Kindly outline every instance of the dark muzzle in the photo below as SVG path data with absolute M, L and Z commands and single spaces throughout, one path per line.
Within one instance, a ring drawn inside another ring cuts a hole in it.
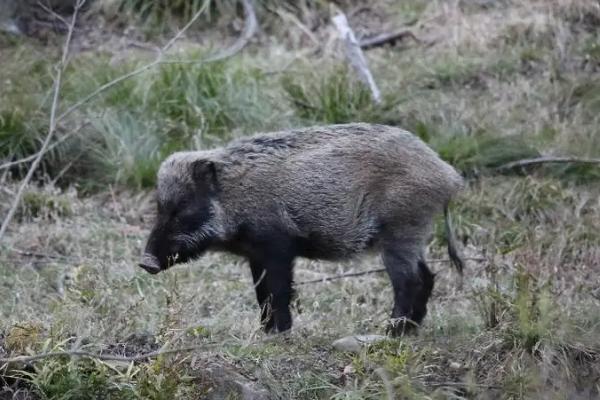
M 145 253 L 142 257 L 141 261 L 139 264 L 139 266 L 151 274 L 156 274 L 161 271 L 160 263 L 159 262 L 158 258 L 150 254 Z

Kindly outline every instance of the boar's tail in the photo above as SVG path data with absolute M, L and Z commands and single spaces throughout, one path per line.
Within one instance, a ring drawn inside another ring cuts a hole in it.
M 463 274 L 464 265 L 464 261 L 461 253 L 457 246 L 457 244 L 452 227 L 450 215 L 448 209 L 448 204 L 445 205 L 444 211 L 445 229 L 446 233 L 447 243 L 448 252 L 450 260 L 454 266 L 461 275 Z

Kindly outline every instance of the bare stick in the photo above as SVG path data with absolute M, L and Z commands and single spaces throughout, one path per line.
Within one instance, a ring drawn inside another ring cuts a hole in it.
M 323 283 L 342 279 L 352 277 L 362 276 L 372 274 L 385 272 L 387 270 L 384 268 L 380 268 L 350 273 L 346 273 L 312 280 L 299 282 L 295 283 L 296 286 L 317 283 Z M 426 261 L 428 264 L 441 263 L 448 263 L 452 261 L 448 259 L 431 259 Z M 463 258 L 463 260 L 480 261 L 484 261 L 487 259 L 476 257 L 470 258 Z
M 427 386 L 440 387 L 448 386 L 455 387 L 473 387 L 489 389 L 505 389 L 505 386 L 495 385 L 481 384 L 462 382 L 427 382 L 426 384 Z M 509 391 L 511 393 L 515 393 L 510 391 Z
M 362 276 L 372 274 L 384 272 L 387 270 L 384 268 L 380 268 L 378 269 L 374 269 L 368 270 L 352 273 L 348 273 L 337 275 L 306 281 L 298 282 L 294 284 L 297 286 L 316 283 L 323 283 L 341 279 L 352 277 Z
M 25 251 L 13 248 L 10 248 L 9 250 L 22 256 L 29 257 L 42 258 L 62 260 L 66 261 L 71 260 L 79 261 L 76 258 L 60 255 L 33 252 Z
M 517 167 L 524 167 L 534 165 L 549 163 L 572 163 L 595 164 L 600 164 L 600 159 L 594 158 L 561 157 L 538 157 L 540 158 L 524 159 L 515 161 L 507 163 L 496 168 L 496 170 L 500 171 L 504 170 L 513 169 Z
M 365 50 L 382 46 L 388 44 L 392 44 L 399 40 L 410 38 L 419 43 L 422 42 L 409 30 L 400 30 L 390 33 L 384 33 L 371 38 L 365 39 L 360 41 L 360 47 Z
M 356 71 L 359 77 L 367 86 L 370 89 L 374 103 L 381 103 L 381 96 L 380 92 L 368 67 L 366 59 L 356 38 L 349 24 L 345 14 L 341 11 L 331 19 L 332 20 L 346 46 L 346 56 Z
M 144 360 L 151 358 L 155 358 L 164 355 L 190 352 L 202 349 L 206 349 L 207 345 L 200 346 L 193 346 L 166 350 L 162 350 L 141 354 L 134 356 L 122 356 L 106 354 L 99 354 L 83 351 L 63 351 L 44 353 L 31 356 L 18 356 L 10 358 L 0 358 L 0 364 L 6 364 L 18 362 L 29 363 L 43 359 L 61 357 L 81 357 L 107 361 L 113 361 L 130 362 Z
M 78 12 L 80 8 L 85 2 L 85 0 L 77 0 L 63 49 L 61 60 L 56 67 L 56 76 L 54 80 L 54 88 L 53 99 L 51 107 L 50 120 L 48 132 L 40 150 L 30 167 L 27 174 L 21 184 L 13 201 L 10 209 L 0 227 L 0 240 L 1 240 L 18 207 L 26 187 L 40 163 L 43 156 L 47 150 L 54 135 L 57 122 L 56 115 L 58 107 L 60 90 L 62 81 L 62 76 L 67 64 L 70 45 Z

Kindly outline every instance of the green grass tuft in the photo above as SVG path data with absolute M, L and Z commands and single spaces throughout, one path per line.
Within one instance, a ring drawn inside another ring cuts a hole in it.
M 126 112 L 108 114 L 104 116 L 94 124 L 99 137 L 94 140 L 90 140 L 91 154 L 91 160 L 93 164 L 92 181 L 100 184 L 114 178 L 112 183 L 139 189 L 153 186 L 155 182 L 155 177 L 160 163 L 165 156 L 163 149 L 164 145 L 161 133 L 154 126 L 140 118 Z
M 346 67 L 338 67 L 325 74 L 310 74 L 299 76 L 286 76 L 281 80 L 282 87 L 297 116 L 308 123 L 335 124 L 361 121 L 362 122 L 392 123 L 398 118 L 393 114 L 400 100 L 391 96 L 384 96 L 382 105 L 377 105 L 373 102 L 370 91 L 364 84 L 356 80 L 354 73 Z

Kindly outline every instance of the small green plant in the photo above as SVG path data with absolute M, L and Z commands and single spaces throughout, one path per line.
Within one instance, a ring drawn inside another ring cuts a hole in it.
M 438 135 L 430 139 L 432 145 L 439 153 L 442 158 L 469 175 L 478 174 L 494 169 L 512 161 L 537 157 L 541 154 L 521 136 L 495 136 L 485 133 L 470 135 L 459 133 L 454 135 Z
M 141 398 L 152 400 L 167 400 L 183 398 L 200 398 L 206 393 L 202 393 L 201 385 L 194 385 L 194 378 L 186 375 L 183 367 L 177 363 L 170 363 L 161 357 L 143 366 L 137 379 L 136 391 Z
M 102 106 L 103 112 L 99 116 L 96 110 L 98 104 L 90 103 L 85 108 L 92 123 L 80 136 L 68 153 L 80 154 L 67 178 L 82 183 L 85 190 L 100 188 L 108 183 L 137 188 L 153 187 L 157 169 L 161 161 L 173 151 L 205 148 L 222 143 L 232 138 L 235 130 L 240 128 L 251 131 L 267 127 L 272 117 L 271 103 L 261 88 L 261 76 L 252 69 L 218 62 L 205 64 L 168 64 L 127 81 L 94 100 Z M 75 77 L 66 84 L 66 97 L 73 101 L 123 73 L 129 70 L 130 66 L 112 67 L 102 60 L 88 68 L 89 60 L 84 60 L 73 65 L 69 72 Z M 189 55 L 201 59 L 202 55 Z
M 335 124 L 361 121 L 366 122 L 391 123 L 397 118 L 391 114 L 400 100 L 389 97 L 384 98 L 382 106 L 374 103 L 371 94 L 365 85 L 355 79 L 347 67 L 338 67 L 323 76 L 314 74 L 299 77 L 286 76 L 281 80 L 282 87 L 297 115 L 302 119 L 310 122 Z
M 117 64 L 113 63 L 108 55 L 102 54 L 88 55 L 84 54 L 72 61 L 68 66 L 65 73 L 66 79 L 61 90 L 63 101 L 69 103 L 75 103 L 85 96 L 93 92 L 98 88 L 140 67 L 142 62 L 135 59 L 123 61 Z M 93 99 L 91 103 L 85 106 L 89 109 L 99 108 L 101 110 L 108 108 L 134 108 L 139 106 L 139 99 L 136 95 L 136 90 L 138 86 L 145 83 L 147 78 L 146 73 L 141 75 L 125 80 L 105 91 Z
M 516 294 L 514 304 L 514 308 L 518 328 L 515 337 L 523 348 L 530 352 L 534 351 L 542 339 L 549 338 L 553 331 L 552 323 L 558 320 L 560 317 L 555 306 L 551 301 L 547 286 L 539 284 L 532 275 L 525 272 L 522 267 L 519 267 L 515 280 L 515 288 Z
M 23 111 L 18 108 L 11 110 L 0 111 L 0 160 L 13 161 L 22 158 L 35 152 L 40 145 L 43 139 L 41 127 L 35 128 L 30 125 Z M 22 167 L 17 167 L 18 172 Z
M 231 130 L 237 125 L 252 125 L 261 114 L 259 107 L 266 106 L 263 99 L 259 99 L 257 83 L 258 76 L 249 71 L 236 70 L 223 63 L 210 63 L 205 65 L 166 65 L 150 76 L 148 82 L 140 88 L 140 96 L 144 113 L 148 115 L 162 116 L 165 120 L 163 126 L 169 138 L 189 140 L 196 136 L 199 143 L 202 138 L 208 141 L 228 138 Z
M 493 265 L 489 270 L 489 279 L 487 287 L 483 290 L 475 293 L 476 303 L 486 329 L 498 329 L 504 336 L 505 343 L 512 348 L 522 349 L 530 353 L 534 352 L 544 340 L 550 340 L 556 334 L 559 321 L 560 309 L 552 301 L 548 286 L 540 284 L 532 275 L 519 266 L 513 278 L 510 291 L 501 288 L 505 282 L 499 282 L 497 269 Z
M 71 197 L 67 194 L 59 193 L 61 192 L 49 188 L 45 190 L 31 190 L 24 193 L 19 210 L 19 217 L 22 219 L 33 219 L 38 218 L 52 220 L 72 216 L 73 210 L 71 203 Z
M 481 78 L 480 75 L 484 67 L 479 60 L 466 58 L 458 59 L 451 58 L 453 59 L 440 60 L 434 64 L 431 78 L 435 79 L 433 84 L 435 87 L 460 86 L 478 86 Z
M 155 127 L 128 113 L 106 114 L 101 120 L 96 122 L 96 128 L 101 136 L 91 143 L 95 168 L 94 174 L 99 182 L 105 182 L 113 178 L 115 183 L 136 188 L 140 188 L 153 186 L 157 169 L 163 157 L 161 139 Z
M 55 359 L 36 364 L 34 373 L 27 373 L 30 377 L 30 383 L 42 397 L 48 399 L 77 400 L 114 399 L 123 400 L 136 399 L 135 393 L 129 382 L 119 380 L 119 374 L 102 362 L 91 360 L 75 360 Z
M 568 204 L 573 203 L 572 197 L 559 180 L 551 179 L 547 179 L 541 180 L 530 177 L 526 177 L 516 182 L 504 198 L 506 213 L 513 221 L 534 220 L 538 221 L 551 218 L 552 212 L 566 203 Z

